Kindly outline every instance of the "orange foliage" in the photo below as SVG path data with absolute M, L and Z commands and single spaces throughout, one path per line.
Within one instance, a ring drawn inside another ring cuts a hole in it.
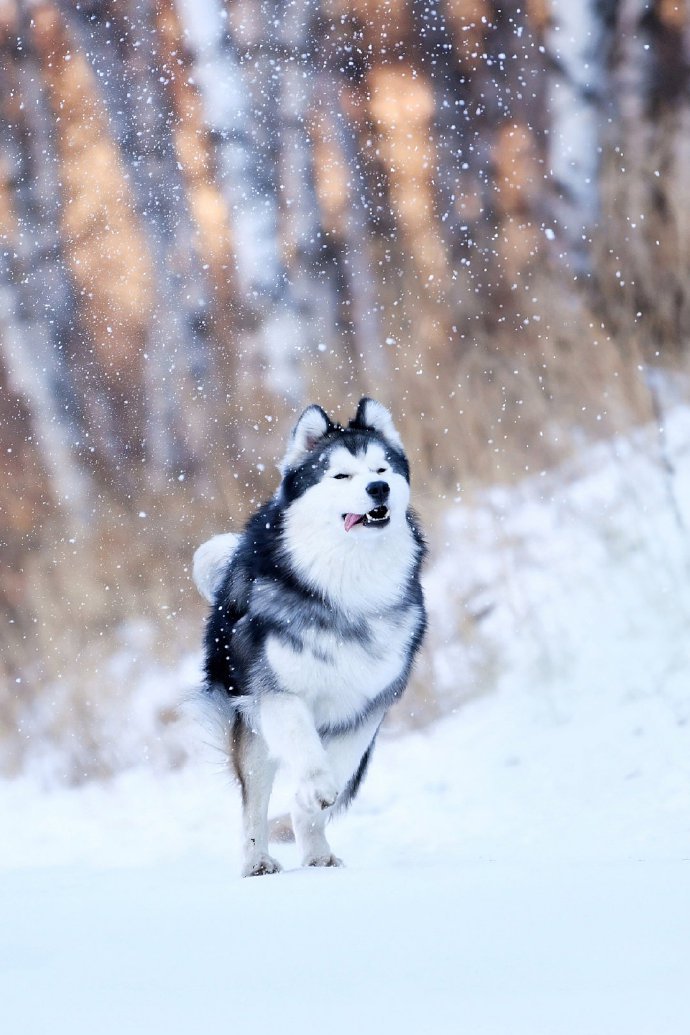
M 313 120 L 311 129 L 314 151 L 315 186 L 320 207 L 322 221 L 326 229 L 338 235 L 343 235 L 347 217 L 350 194 L 349 173 L 330 121 L 326 112 L 319 111 Z
M 660 21 L 669 28 L 677 30 L 683 30 L 686 25 L 688 13 L 686 0 L 658 0 L 657 11 Z
M 351 0 L 345 5 L 348 13 L 355 16 L 363 28 L 365 44 L 371 45 L 375 61 L 392 57 L 409 37 L 412 31 L 411 6 L 406 0 Z
M 470 68 L 476 66 L 478 57 L 484 48 L 484 40 L 485 22 L 490 20 L 492 6 L 489 0 L 447 0 L 447 16 L 454 34 L 457 58 L 460 64 Z
M 527 0 L 525 5 L 529 21 L 534 28 L 539 32 L 543 32 L 548 26 L 551 20 L 551 0 Z
M 434 100 L 431 87 L 427 80 L 413 70 L 379 66 L 370 73 L 369 80 L 371 91 L 370 112 L 380 132 L 380 149 L 388 172 L 391 195 L 414 264 L 425 281 L 441 286 L 447 282 L 448 271 L 445 251 L 437 230 L 437 221 L 434 210 L 434 193 L 432 179 L 434 141 L 431 131 L 431 122 L 434 111 Z
M 152 306 L 151 285 L 151 265 L 146 243 L 132 211 L 131 195 L 98 93 L 95 78 L 83 54 L 72 43 L 56 6 L 43 2 L 34 9 L 34 40 L 54 111 L 63 195 L 61 231 L 71 273 L 81 298 L 80 315 L 106 376 L 126 375 L 127 380 L 137 379 Z
M 232 236 L 227 205 L 216 183 L 211 140 L 204 119 L 201 100 L 196 86 L 191 82 L 191 62 L 184 49 L 180 20 L 173 0 L 161 0 L 158 9 L 157 25 L 166 59 L 169 91 L 176 116 L 175 133 L 176 150 L 187 188 L 187 195 L 192 217 L 198 232 L 198 253 L 203 263 L 208 267 L 221 304 L 226 304 L 235 294 L 235 285 Z
M 0 0 L 0 45 L 5 44 L 12 36 L 16 35 L 18 19 L 18 13 L 16 0 Z

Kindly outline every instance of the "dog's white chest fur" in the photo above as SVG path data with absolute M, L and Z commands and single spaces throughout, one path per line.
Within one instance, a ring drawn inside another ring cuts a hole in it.
M 370 619 L 367 623 L 367 637 L 365 642 L 339 638 L 337 633 L 317 628 L 306 630 L 301 637 L 303 645 L 301 650 L 273 636 L 268 639 L 266 646 L 266 659 L 282 687 L 304 699 L 312 711 L 316 725 L 320 727 L 349 721 L 394 682 L 405 668 L 410 643 L 420 620 L 419 608 L 410 607 L 401 612 L 392 620 L 390 615 Z
M 362 638 L 339 634 L 337 618 L 329 630 L 318 624 L 300 630 L 298 645 L 274 635 L 266 643 L 266 658 L 282 687 L 302 697 L 312 710 L 317 727 L 347 723 L 360 714 L 401 675 L 409 660 L 409 649 L 421 619 L 420 609 L 414 604 L 403 605 L 401 596 L 416 559 L 416 545 L 405 516 L 408 486 L 393 485 L 404 497 L 394 510 L 391 525 L 382 532 L 361 528 L 345 534 L 339 519 L 331 524 L 324 521 L 317 502 L 308 494 L 291 507 L 285 521 L 284 539 L 293 565 L 307 585 L 355 623 L 362 622 Z

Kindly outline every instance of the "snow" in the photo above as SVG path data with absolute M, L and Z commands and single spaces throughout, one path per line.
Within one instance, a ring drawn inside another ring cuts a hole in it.
M 470 1032 L 474 1035 L 686 1035 L 690 1002 L 690 707 L 688 536 L 690 525 L 690 412 L 677 407 L 660 433 L 651 427 L 587 450 L 577 467 L 490 492 L 453 508 L 436 535 L 449 543 L 426 578 L 431 614 L 430 655 L 434 686 L 449 715 L 423 731 L 381 738 L 365 785 L 353 808 L 331 827 L 332 846 L 348 865 L 344 870 L 299 870 L 294 845 L 275 845 L 285 873 L 246 881 L 239 878 L 240 799 L 216 756 L 197 758 L 178 770 L 130 769 L 108 782 L 46 791 L 35 773 L 0 785 L 5 843 L 0 858 L 0 994 L 4 1029 L 18 1035 L 224 1030 L 301 1033 L 323 1024 L 332 1033 Z M 274 810 L 285 809 L 288 788 L 279 786 Z M 174 735 L 196 739 L 198 732 L 180 727 Z
M 451 1032 L 584 1035 L 623 1031 L 628 1035 L 680 1035 L 686 1031 L 690 975 L 689 769 L 688 734 L 650 700 L 633 702 L 629 710 L 600 708 L 598 723 L 585 711 L 570 722 L 553 725 L 528 696 L 513 702 L 500 696 L 478 699 L 429 731 L 382 740 L 360 799 L 330 830 L 333 847 L 349 865 L 343 870 L 299 870 L 294 845 L 273 846 L 287 871 L 273 877 L 239 879 L 239 796 L 217 766 L 196 765 L 156 778 L 147 770 L 127 772 L 110 783 L 40 794 L 30 778 L 1 787 L 6 839 L 0 901 L 0 996 L 8 1029 L 15 1034 L 216 1030 L 227 1026 L 298 1034 L 323 1021 L 331 1032 Z
M 57 870 L 48 882 L 41 870 L 14 875 L 5 885 L 12 921 L 21 920 L 21 935 L 11 935 L 4 956 L 2 983 L 4 1021 L 15 1035 L 43 1032 L 101 1033 L 242 1030 L 295 1033 L 326 1028 L 333 1033 L 442 1032 L 599 1035 L 615 1031 L 665 1035 L 687 1031 L 687 883 L 681 865 L 573 866 L 560 869 L 502 864 L 468 864 L 458 869 L 446 862 L 337 871 L 300 871 L 261 880 L 233 881 L 220 865 L 198 860 L 151 869 Z
M 275 846 L 288 872 L 248 881 L 238 878 L 239 816 L 237 797 L 217 769 L 193 766 L 157 779 L 145 771 L 126 773 L 112 783 L 39 795 L 29 779 L 2 787 L 6 834 L 0 905 L 0 993 L 6 1025 L 15 1034 L 141 1031 L 184 1032 L 251 1025 L 253 1031 L 299 1033 L 323 1020 L 331 1033 L 429 1031 L 582 1035 L 616 1031 L 659 1035 L 686 1032 L 690 967 L 686 944 L 690 921 L 690 868 L 687 861 L 688 761 L 662 752 L 669 730 L 636 742 L 643 773 L 636 795 L 624 778 L 627 760 L 601 732 L 583 751 L 582 727 L 529 728 L 529 714 L 504 714 L 505 701 L 480 700 L 429 732 L 383 742 L 359 802 L 332 830 L 334 846 L 351 865 L 345 870 L 298 870 L 294 845 Z M 626 723 L 608 715 L 607 733 L 625 732 Z M 658 796 L 653 793 L 659 772 L 665 773 Z
M 458 506 L 445 523 L 448 548 L 458 556 L 455 565 L 444 559 L 429 573 L 428 592 L 436 611 L 431 622 L 436 689 L 452 697 L 459 683 L 473 693 L 489 690 L 514 695 L 529 694 L 556 723 L 570 721 L 578 711 L 590 710 L 599 724 L 607 710 L 627 712 L 637 700 L 655 698 L 654 709 L 683 725 L 690 722 L 690 656 L 686 648 L 690 621 L 690 410 L 680 407 L 669 415 L 662 439 L 652 427 L 587 450 L 576 468 L 553 475 L 537 476 L 512 489 L 493 488 L 476 506 Z M 468 631 L 462 641 L 457 637 L 458 613 L 464 612 Z

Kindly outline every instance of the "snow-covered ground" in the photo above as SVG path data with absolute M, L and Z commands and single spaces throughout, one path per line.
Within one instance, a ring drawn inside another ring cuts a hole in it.
M 344 870 L 300 871 L 292 844 L 275 846 L 287 872 L 259 879 L 239 880 L 239 801 L 218 761 L 198 759 L 175 773 L 132 768 L 108 783 L 43 791 L 34 775 L 0 786 L 4 844 L 0 856 L 0 1011 L 2 1030 L 17 1035 L 227 1030 L 302 1033 L 323 1027 L 333 1033 L 465 1032 L 482 1035 L 687 1035 L 690 1016 L 690 412 L 679 407 L 670 417 L 662 439 L 651 428 L 590 450 L 580 468 L 541 477 L 454 508 L 434 539 L 450 543 L 429 575 L 433 684 L 450 714 L 425 732 L 382 737 L 360 798 L 332 830 L 332 845 L 349 866 Z M 274 807 L 284 809 L 286 789 L 280 787 Z M 182 725 L 174 736 L 197 736 Z
M 467 1032 L 520 1035 L 686 1035 L 690 1004 L 690 864 L 688 846 L 689 758 L 677 730 L 642 701 L 589 736 L 587 717 L 557 726 L 536 716 L 528 696 L 516 705 L 498 698 L 479 699 L 429 732 L 382 742 L 360 800 L 332 830 L 333 845 L 349 865 L 344 870 L 300 871 L 292 844 L 274 846 L 288 872 L 254 880 L 239 879 L 239 811 L 237 795 L 217 768 L 192 766 L 164 777 L 131 771 L 109 784 L 39 795 L 30 781 L 2 787 L 5 844 L 0 892 L 0 996 L 5 1029 L 15 1035 L 232 1030 L 301 1033 L 322 1025 L 333 1033 Z

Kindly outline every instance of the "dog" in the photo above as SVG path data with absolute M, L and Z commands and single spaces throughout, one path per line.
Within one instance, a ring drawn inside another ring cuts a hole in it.
M 241 789 L 244 827 L 243 876 L 273 874 L 282 868 L 268 851 L 268 803 L 277 766 L 286 768 L 294 785 L 292 825 L 303 866 L 342 866 L 325 837 L 326 820 L 353 801 L 369 765 L 379 727 L 388 709 L 404 692 L 427 625 L 419 571 L 427 548 L 417 519 L 409 508 L 410 472 L 404 448 L 389 411 L 377 401 L 363 397 L 347 427 L 334 423 L 319 405 L 308 406 L 294 426 L 280 470 L 283 477 L 275 496 L 250 518 L 242 534 L 217 535 L 195 552 L 193 574 L 198 588 L 212 605 L 205 631 L 205 682 L 200 695 L 224 726 L 230 763 Z

